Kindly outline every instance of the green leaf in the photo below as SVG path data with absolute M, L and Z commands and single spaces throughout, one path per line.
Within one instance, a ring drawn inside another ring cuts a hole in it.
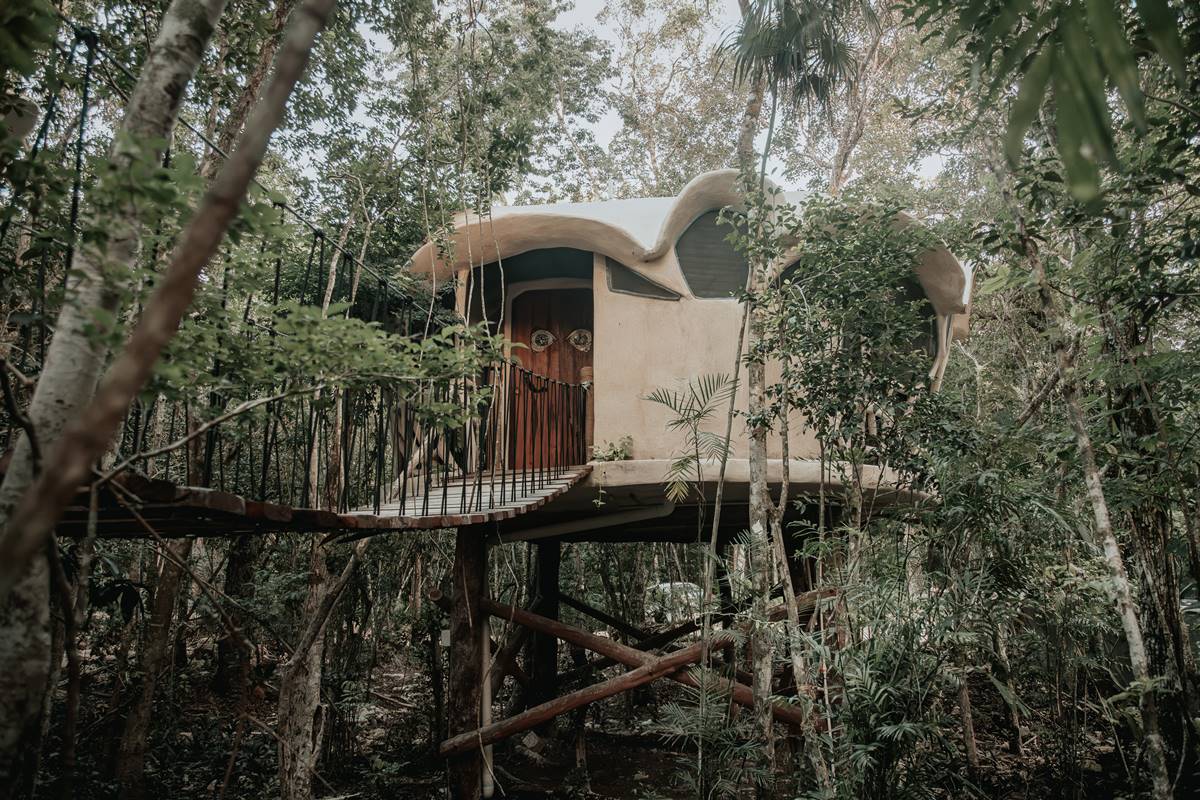
M 1010 115 L 1006 139 L 1006 152 L 1011 163 L 1016 164 L 1020 159 L 1024 137 L 1040 109 L 1050 78 L 1055 59 L 1055 49 L 1049 46 L 1044 48 L 1030 66 L 1022 82 Z
M 1034 47 L 1042 33 L 1054 16 L 1050 11 L 1041 15 L 1028 27 L 1020 34 L 1014 44 L 1007 49 L 997 66 L 992 84 L 989 88 L 988 101 L 990 102 L 1016 67 Z
M 1056 103 L 1056 127 L 1058 135 L 1058 149 L 1066 170 L 1067 182 L 1072 194 L 1081 202 L 1090 203 L 1099 196 L 1099 172 L 1089 139 L 1092 124 L 1073 70 L 1061 69 L 1054 74 L 1054 92 Z
M 1177 15 L 1166 0 L 1138 0 L 1136 7 L 1146 29 L 1147 35 L 1157 51 L 1169 65 L 1181 86 L 1186 86 L 1187 74 L 1182 44 L 1179 36 Z
M 1120 93 L 1132 120 L 1139 130 L 1145 131 L 1144 99 L 1139 83 L 1139 74 L 1133 54 L 1125 35 L 1124 25 L 1113 3 L 1106 0 L 1087 0 L 1087 19 L 1096 42 L 1100 57 Z
M 1103 159 L 1113 164 L 1117 163 L 1107 96 L 1107 84 L 1097 55 L 1087 34 L 1081 17 L 1074 13 L 1066 13 L 1063 18 L 1061 28 L 1066 58 L 1061 61 L 1059 72 L 1064 72 L 1086 117 L 1080 129 L 1094 159 Z

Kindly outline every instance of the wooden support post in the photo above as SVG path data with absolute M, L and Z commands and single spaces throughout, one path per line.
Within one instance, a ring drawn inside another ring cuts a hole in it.
M 500 722 L 482 726 L 478 729 L 454 736 L 442 743 L 439 750 L 443 757 L 477 751 L 480 746 L 485 747 L 505 738 L 545 723 L 566 712 L 635 688 L 700 660 L 704 644 L 699 642 L 689 647 L 663 657 L 650 657 L 645 664 L 621 675 L 534 707 Z
M 560 593 L 559 598 L 562 603 L 612 628 L 636 641 L 647 639 L 651 635 L 639 628 L 573 597 Z
M 489 648 L 497 653 L 491 675 L 491 683 L 493 696 L 499 693 L 504 677 L 511 676 L 523 687 L 529 687 L 531 679 L 518 662 L 516 656 L 527 641 L 531 632 L 528 628 L 521 627 L 507 639 L 502 648 L 494 639 L 489 639 Z M 426 594 L 429 600 L 449 616 L 453 605 L 440 589 L 430 589 Z
M 558 660 L 557 637 L 535 631 L 530 648 L 531 661 L 529 668 L 531 683 L 527 696 L 529 705 L 534 706 L 547 702 L 557 696 L 558 684 L 557 664 Z M 559 577 L 561 546 L 559 541 L 543 541 L 535 545 L 536 558 L 535 575 L 535 594 L 539 598 L 536 607 L 538 615 L 557 621 L 559 613 Z
M 491 657 L 491 639 L 489 619 L 485 615 L 480 621 L 480 636 L 481 650 L 480 667 L 483 678 L 481 682 L 480 717 L 480 727 L 485 728 L 492 724 L 492 684 L 489 672 Z M 483 800 L 491 800 L 495 791 L 493 749 L 490 744 L 483 747 L 483 762 L 481 793 Z
M 448 690 L 448 725 L 451 736 L 478 729 L 481 724 L 481 692 L 483 680 L 482 657 L 483 617 L 479 604 L 486 587 L 486 553 L 485 536 L 478 528 L 460 527 L 456 535 L 455 559 L 452 571 L 452 603 L 450 619 L 450 656 Z M 447 773 L 452 800 L 480 800 L 484 762 L 478 749 L 458 754 L 448 760 Z
M 655 656 L 604 637 L 600 637 L 556 621 L 484 598 L 480 602 L 480 609 L 485 613 L 529 627 L 538 632 L 555 637 L 609 657 L 622 664 L 635 667 L 644 666 L 659 661 Z M 733 702 L 750 707 L 754 705 L 751 688 L 744 684 L 717 678 L 710 678 L 711 682 L 730 692 Z M 783 704 L 772 705 L 774 718 L 799 727 L 804 721 L 804 715 L 798 708 Z M 690 672 L 671 672 L 662 674 L 685 685 L 698 686 L 698 682 Z M 709 645 L 718 647 L 731 640 L 732 632 L 722 631 L 713 635 Z M 784 613 L 781 607 L 775 607 L 773 616 L 781 619 Z M 695 647 L 700 647 L 705 643 L 700 642 L 676 653 L 688 652 Z M 578 706 L 571 706 L 554 712 L 559 713 Z M 538 720 L 533 724 L 540 724 L 546 720 Z

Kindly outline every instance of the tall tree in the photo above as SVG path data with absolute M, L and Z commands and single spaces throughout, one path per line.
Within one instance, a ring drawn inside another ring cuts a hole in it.
M 50 542 L 45 532 L 12 525 L 14 509 L 46 466 L 68 425 L 78 418 L 95 391 L 97 379 L 104 366 L 125 281 L 138 253 L 143 223 L 137 196 L 116 183 L 133 170 L 154 170 L 170 137 L 187 89 L 225 5 L 225 0 L 176 0 L 168 8 L 131 98 L 109 156 L 112 204 L 96 208 L 92 228 L 106 232 L 97 244 L 76 251 L 67 302 L 61 311 L 28 412 L 36 441 L 26 436 L 19 438 L 0 490 L 0 660 L 0 785 L 14 787 L 10 779 L 27 759 L 25 748 L 40 739 L 31 729 L 49 672 L 49 575 L 43 552 Z
M 749 260 L 747 362 L 750 493 L 749 518 L 751 552 L 759 554 L 753 567 L 756 632 L 751 641 L 755 661 L 754 682 L 756 713 L 770 754 L 771 722 L 769 699 L 772 670 L 770 639 L 765 630 L 771 585 L 769 580 L 776 551 L 771 539 L 780 539 L 781 519 L 787 503 L 786 482 L 778 503 L 772 498 L 768 482 L 768 439 L 772 426 L 768 404 L 764 345 L 767 335 L 767 315 L 759 300 L 780 271 L 775 195 L 766 190 L 765 173 L 780 101 L 793 107 L 826 105 L 835 88 L 850 75 L 850 56 L 843 23 L 845 9 L 835 5 L 784 0 L 752 0 L 743 7 L 743 17 L 731 41 L 737 80 L 750 88 L 738 138 L 737 155 L 749 208 L 745 251 Z M 752 157 L 753 134 L 764 97 L 769 98 L 771 110 L 760 167 Z

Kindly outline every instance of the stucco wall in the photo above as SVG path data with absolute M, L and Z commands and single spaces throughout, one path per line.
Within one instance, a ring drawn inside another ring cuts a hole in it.
M 681 388 L 698 375 L 732 373 L 742 312 L 739 304 L 732 299 L 698 299 L 686 295 L 678 301 L 658 300 L 609 291 L 604 258 L 598 255 L 594 262 L 594 301 L 595 439 L 598 444 L 630 436 L 633 440 L 633 459 L 667 459 L 681 454 L 683 432 L 668 429 L 671 411 L 644 398 L 657 387 Z M 648 278 L 682 292 L 687 292 L 672 251 L 658 260 L 631 268 Z M 791 455 L 802 458 L 816 455 L 818 448 L 810 435 L 791 434 Z M 733 456 L 746 457 L 745 427 L 741 420 L 734 420 Z M 714 431 L 724 434 L 724 408 L 708 426 Z M 747 394 L 744 379 L 736 401 L 739 409 L 747 408 Z M 776 436 L 771 444 L 771 455 L 778 458 L 783 450 Z M 792 431 L 800 431 L 800 416 L 793 417 Z

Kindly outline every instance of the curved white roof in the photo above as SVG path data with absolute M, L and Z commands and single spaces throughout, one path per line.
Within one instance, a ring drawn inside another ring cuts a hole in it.
M 729 169 L 703 173 L 692 180 L 676 197 L 623 199 L 597 202 L 493 207 L 487 217 L 459 213 L 450 240 L 451 256 L 439 258 L 437 242 L 427 242 L 412 256 L 411 269 L 418 273 L 430 273 L 442 277 L 536 249 L 567 247 L 603 254 L 632 267 L 649 267 L 670 252 L 681 234 L 700 215 L 714 209 L 742 204 L 744 197 L 740 188 L 737 170 Z M 965 270 L 945 247 L 937 247 L 925 253 L 914 270 L 936 312 L 943 315 L 965 313 L 968 276 Z M 782 201 L 796 204 L 805 200 L 805 192 L 782 193 Z M 901 224 L 914 224 L 910 218 L 901 217 Z

